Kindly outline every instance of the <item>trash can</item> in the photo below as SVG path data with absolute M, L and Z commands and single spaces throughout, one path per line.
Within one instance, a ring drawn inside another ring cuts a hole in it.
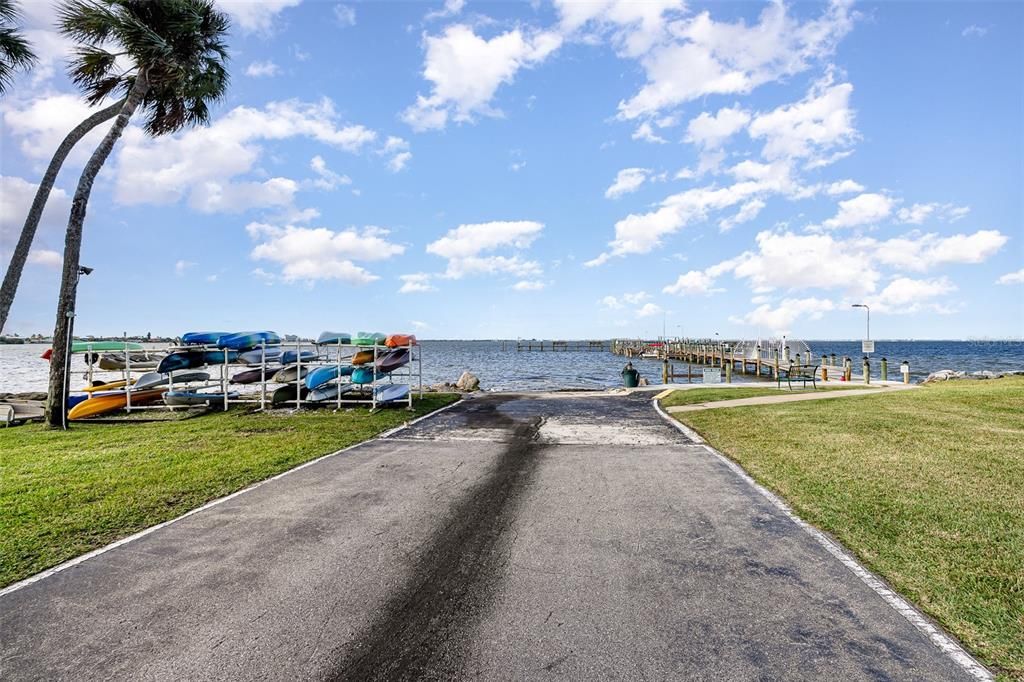
M 639 372 L 633 367 L 631 363 L 627 363 L 621 373 L 623 381 L 625 387 L 630 388 L 636 388 L 639 384 Z

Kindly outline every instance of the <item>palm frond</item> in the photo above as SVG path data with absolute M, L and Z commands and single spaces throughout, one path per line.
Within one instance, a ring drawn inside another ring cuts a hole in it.
M 27 41 L 15 26 L 19 20 L 20 15 L 15 4 L 10 0 L 0 0 L 0 95 L 4 92 L 13 80 L 14 73 L 19 70 L 27 70 L 35 63 L 36 57 Z

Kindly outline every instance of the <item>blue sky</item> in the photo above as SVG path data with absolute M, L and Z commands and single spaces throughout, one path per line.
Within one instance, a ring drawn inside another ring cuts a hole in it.
M 206 126 L 152 141 L 135 127 L 123 136 L 94 189 L 86 223 L 82 262 L 96 269 L 80 286 L 77 332 L 179 334 L 189 330 L 266 328 L 314 336 L 323 329 L 415 331 L 425 338 L 600 337 L 668 334 L 858 339 L 865 320 L 850 303 L 871 304 L 873 337 L 884 338 L 1021 337 L 1024 333 L 1024 6 L 1019 3 L 684 3 L 679 0 L 509 3 L 347 3 L 271 0 L 220 3 L 233 20 L 230 92 Z M 41 171 L 63 135 L 89 113 L 62 72 L 68 45 L 52 29 L 52 10 L 43 2 L 24 6 L 26 27 L 43 60 L 2 99 L 2 259 L 6 263 Z M 22 333 L 52 331 L 64 226 L 80 166 L 101 133 L 85 139 L 59 178 L 7 328 Z

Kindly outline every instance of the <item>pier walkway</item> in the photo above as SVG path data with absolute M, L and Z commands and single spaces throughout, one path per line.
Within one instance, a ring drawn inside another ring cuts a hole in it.
M 677 413 L 734 407 L 775 404 L 850 397 L 869 395 L 877 395 L 884 392 L 904 390 L 916 390 L 918 386 L 910 385 L 891 384 L 886 387 L 859 389 L 839 389 L 823 390 L 812 393 L 788 393 L 782 392 L 778 395 L 752 397 L 737 399 L 719 400 L 711 402 L 672 406 L 663 409 L 670 414 Z
M 464 401 L 403 431 L 325 458 L 0 597 L 0 664 L 6 679 L 290 680 L 439 679 L 720 679 L 964 680 L 967 675 L 867 585 L 722 460 L 656 415 L 647 395 L 489 395 Z

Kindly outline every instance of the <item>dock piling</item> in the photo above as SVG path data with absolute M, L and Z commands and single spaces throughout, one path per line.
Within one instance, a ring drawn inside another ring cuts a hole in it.
M 870 368 L 869 359 L 866 355 L 863 358 L 862 370 L 863 372 L 863 379 L 865 384 L 870 384 Z

